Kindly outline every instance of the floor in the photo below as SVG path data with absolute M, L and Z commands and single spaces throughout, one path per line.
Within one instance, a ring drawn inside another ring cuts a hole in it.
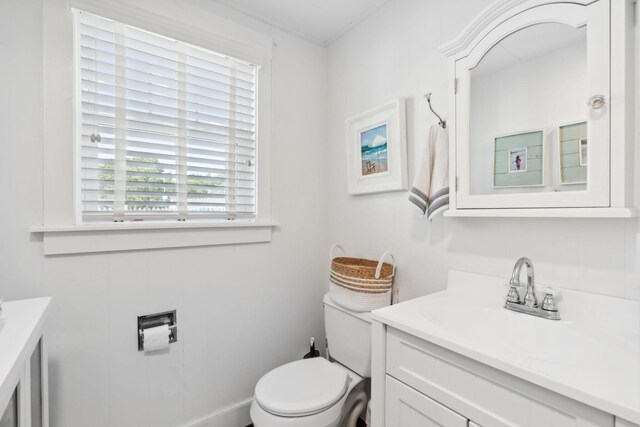
M 356 427 L 367 427 L 367 425 L 362 419 L 358 419 L 358 422 Z M 249 424 L 251 425 L 245 426 L 248 427 L 253 427 L 253 424 Z

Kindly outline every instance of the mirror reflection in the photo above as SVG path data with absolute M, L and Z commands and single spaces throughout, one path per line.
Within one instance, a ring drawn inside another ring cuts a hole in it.
M 587 122 L 579 122 L 581 123 L 569 124 L 559 127 L 559 136 L 560 184 L 585 184 L 587 180 L 587 171 L 588 159 L 587 148 L 588 144 L 587 135 Z
M 588 162 L 587 116 L 586 101 L 588 97 L 586 27 L 577 28 L 557 23 L 544 23 L 525 28 L 503 39 L 490 50 L 470 72 L 470 148 L 470 189 L 472 194 L 498 194 L 531 192 L 584 190 L 586 186 Z

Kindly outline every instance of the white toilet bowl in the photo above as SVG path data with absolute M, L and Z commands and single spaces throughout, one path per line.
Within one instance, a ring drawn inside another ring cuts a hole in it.
M 254 399 L 251 406 L 250 415 L 255 427 L 335 427 L 350 416 L 350 411 L 357 411 L 356 418 L 366 406 L 367 398 L 362 386 L 363 378 L 336 363 L 332 363 L 323 358 L 314 358 L 292 362 L 281 366 L 264 375 L 256 386 Z M 354 396 L 359 392 L 362 396 Z
M 325 330 L 333 363 L 320 357 L 295 361 L 278 367 L 267 373 L 258 381 L 250 411 L 250 415 L 255 427 L 355 427 L 358 417 L 365 414 L 368 400 L 371 371 L 371 315 L 367 312 L 356 312 L 337 305 L 327 293 L 324 298 Z

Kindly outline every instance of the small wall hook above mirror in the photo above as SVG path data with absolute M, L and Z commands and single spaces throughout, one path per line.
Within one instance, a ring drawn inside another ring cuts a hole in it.
M 446 127 L 446 121 L 442 119 L 440 115 L 434 111 L 434 110 L 431 104 L 431 97 L 432 93 L 428 93 L 424 95 L 428 103 L 429 108 L 434 115 L 439 119 L 439 124 L 444 130 Z

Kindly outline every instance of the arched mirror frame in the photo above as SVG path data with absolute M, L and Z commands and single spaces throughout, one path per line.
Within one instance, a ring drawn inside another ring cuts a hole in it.
M 440 48 L 449 58 L 449 71 L 452 83 L 452 116 L 450 120 L 450 176 L 452 183 L 451 208 L 447 216 L 586 216 L 623 217 L 634 216 L 632 189 L 633 164 L 629 157 L 633 157 L 633 98 L 628 89 L 633 88 L 632 57 L 627 52 L 633 52 L 632 1 L 588 0 L 575 0 L 571 3 L 539 0 L 498 0 L 484 11 L 454 40 Z M 587 189 L 583 191 L 477 195 L 470 194 L 469 177 L 469 133 L 470 71 L 494 45 L 509 35 L 529 26 L 547 22 L 567 24 L 575 28 L 587 25 L 587 44 L 589 95 L 604 95 L 606 102 L 604 108 L 589 111 L 585 98 L 585 114 L 588 118 L 590 149 L 590 160 Z

